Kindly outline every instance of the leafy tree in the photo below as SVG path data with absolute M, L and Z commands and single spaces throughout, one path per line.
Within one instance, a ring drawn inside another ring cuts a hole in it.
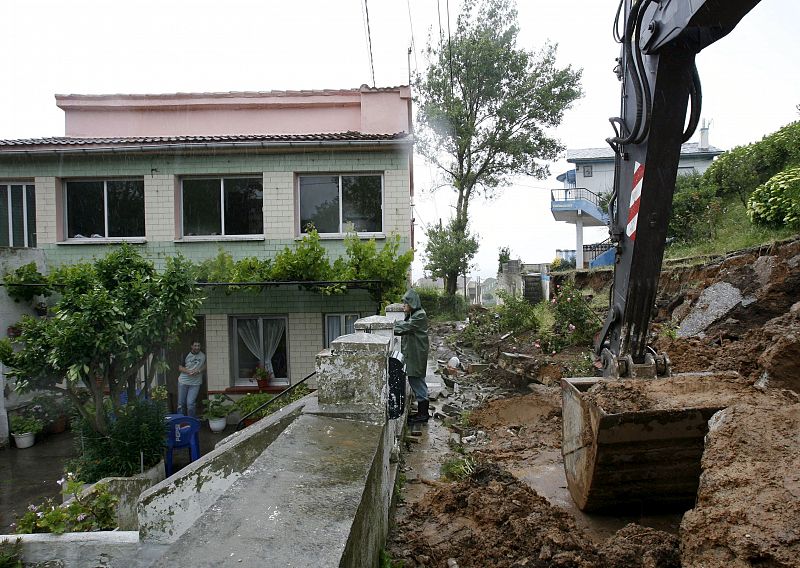
M 499 249 L 498 262 L 498 273 L 503 272 L 503 264 L 509 262 L 511 258 L 511 254 L 510 247 L 502 247 Z
M 84 419 L 100 434 L 108 434 L 107 414 L 103 407 L 104 389 L 108 389 L 115 409 L 120 407 L 120 393 L 127 387 L 129 401 L 134 398 L 136 377 L 144 365 L 152 358 L 154 363 L 150 368 L 151 378 L 159 364 L 160 348 L 175 341 L 181 332 L 194 324 L 196 311 L 202 301 L 194 282 L 192 264 L 181 257 L 167 259 L 165 270 L 161 274 L 130 245 L 123 245 L 105 257 L 94 262 L 61 267 L 49 275 L 49 284 L 60 292 L 60 298 L 51 310 L 53 317 L 45 319 L 22 318 L 21 335 L 13 340 L 19 350 L 15 351 L 7 339 L 0 348 L 0 359 L 10 367 L 20 387 L 52 385 L 66 379 L 67 392 Z M 81 405 L 81 391 L 85 388 L 91 393 L 93 406 Z
M 432 64 L 416 81 L 419 127 L 417 149 L 438 169 L 457 194 L 456 214 L 450 228 L 458 249 L 466 246 L 469 202 L 479 192 L 490 198 L 498 188 L 510 184 L 509 176 L 523 174 L 545 179 L 549 170 L 541 161 L 555 159 L 564 147 L 545 131 L 560 125 L 564 112 L 581 94 L 580 71 L 556 66 L 556 47 L 548 44 L 537 54 L 517 47 L 517 13 L 510 0 L 466 0 L 452 39 L 438 46 L 429 44 L 427 51 Z M 458 274 L 456 265 L 447 270 L 448 292 L 453 295 Z
M 446 291 L 449 295 L 455 295 L 458 276 L 467 273 L 472 259 L 478 251 L 479 245 L 477 237 L 470 235 L 468 228 L 460 229 L 457 225 L 457 221 L 453 218 L 446 227 L 432 226 L 426 233 L 428 239 L 425 250 L 426 260 L 424 267 L 434 278 L 443 277 Z

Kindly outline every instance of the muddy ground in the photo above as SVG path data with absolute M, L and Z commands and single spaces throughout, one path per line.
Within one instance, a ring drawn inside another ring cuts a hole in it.
M 658 350 L 668 352 L 675 372 L 715 372 L 702 379 L 675 378 L 670 386 L 644 387 L 641 382 L 600 387 L 590 394 L 607 413 L 710 404 L 725 408 L 711 419 L 695 508 L 670 514 L 646 511 L 631 518 L 587 515 L 577 510 L 564 487 L 559 379 L 587 367 L 587 351 L 578 348 L 554 355 L 537 350 L 532 337 L 487 337 L 476 354 L 444 339 L 457 332 L 454 324 L 434 327 L 436 358 L 444 361 L 456 352 L 464 363 L 484 361 L 491 365 L 485 371 L 453 377 L 459 389 L 433 403 L 442 412 L 429 428 L 438 445 L 427 461 L 461 460 L 468 468 L 457 482 L 437 479 L 430 464 L 423 477 L 411 470 L 386 551 L 398 567 L 611 566 L 800 567 L 800 399 L 796 393 L 800 390 L 800 239 L 778 244 L 733 254 L 705 265 L 678 265 L 663 272 L 651 340 Z M 578 282 L 594 294 L 607 294 L 609 274 L 588 273 Z M 411 456 L 420 444 L 409 443 Z

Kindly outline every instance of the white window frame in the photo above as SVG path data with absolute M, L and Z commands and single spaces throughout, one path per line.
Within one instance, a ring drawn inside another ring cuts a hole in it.
M 328 329 L 327 322 L 329 317 L 340 317 L 340 325 L 342 330 L 346 330 L 346 318 L 349 316 L 355 316 L 357 321 L 361 317 L 358 312 L 335 312 L 333 313 L 325 313 L 323 319 L 323 330 L 324 338 L 323 336 L 324 348 L 329 348 L 330 344 L 335 338 L 330 338 L 328 335 Z
M 296 234 L 299 238 L 306 234 L 301 226 L 300 211 L 300 177 L 338 176 L 339 219 L 339 231 L 336 233 L 325 233 L 319 232 L 320 238 L 341 238 L 346 234 L 343 225 L 343 212 L 342 177 L 374 177 L 376 176 L 380 178 L 381 204 L 381 230 L 373 232 L 365 232 L 359 231 L 356 235 L 367 237 L 384 237 L 386 233 L 385 230 L 385 177 L 384 172 L 304 172 L 295 174 L 295 196 L 296 210 L 295 214 Z
M 265 236 L 265 224 L 266 216 L 264 213 L 264 206 L 265 200 L 263 174 L 235 174 L 237 175 L 185 176 L 181 177 L 179 209 L 180 208 L 180 240 L 187 241 L 248 240 L 264 240 Z M 237 234 L 229 235 L 225 233 L 225 194 L 224 179 L 260 179 L 262 186 L 262 225 L 260 233 L 252 234 Z M 221 221 L 220 226 L 221 234 L 217 235 L 194 235 L 186 236 L 184 226 L 184 180 L 216 180 L 220 182 L 220 209 Z
M 1 182 L 0 185 L 6 188 L 8 224 L 8 236 L 9 248 L 30 248 L 28 236 L 28 206 L 27 191 L 28 187 L 33 188 L 35 194 L 35 184 L 29 182 L 15 181 Z M 22 247 L 14 247 L 13 230 L 14 228 L 12 206 L 12 194 L 11 187 L 16 185 L 22 187 L 22 198 L 23 243 Z
M 143 187 L 143 201 L 145 200 L 144 189 L 144 178 L 132 177 L 117 178 L 111 177 L 109 178 L 84 178 L 68 179 L 62 180 L 62 194 L 63 212 L 64 242 L 71 243 L 84 243 L 88 244 L 95 243 L 142 243 L 146 242 L 146 234 L 141 236 L 123 237 L 108 237 L 108 190 L 107 186 L 108 182 L 142 181 Z M 91 236 L 80 238 L 69 237 L 68 208 L 68 183 L 74 183 L 97 182 L 103 181 L 103 195 L 104 227 L 105 236 L 93 238 Z M 146 221 L 146 207 L 143 214 Z
M 232 387 L 257 387 L 256 383 L 244 378 L 239 377 L 238 331 L 236 323 L 239 319 L 259 319 L 259 334 L 263 345 L 263 326 L 261 321 L 266 319 L 275 320 L 283 320 L 285 324 L 284 330 L 286 341 L 286 357 L 287 377 L 275 377 L 275 386 L 289 386 L 291 383 L 290 344 L 289 321 L 288 315 L 262 314 L 237 314 L 229 316 L 229 336 L 231 371 L 231 378 L 230 383 Z

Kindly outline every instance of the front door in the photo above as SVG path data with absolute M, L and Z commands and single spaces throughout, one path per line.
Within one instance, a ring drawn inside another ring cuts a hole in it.
M 203 316 L 197 316 L 195 326 L 184 331 L 180 338 L 167 352 L 166 360 L 169 366 L 166 376 L 166 384 L 168 392 L 168 407 L 170 412 L 175 412 L 177 408 L 179 366 L 183 364 L 185 356 L 190 352 L 192 341 L 199 341 L 201 345 L 201 350 L 208 355 L 205 340 L 205 320 Z M 201 401 L 208 398 L 208 376 L 207 371 L 198 396 L 198 416 L 202 411 Z

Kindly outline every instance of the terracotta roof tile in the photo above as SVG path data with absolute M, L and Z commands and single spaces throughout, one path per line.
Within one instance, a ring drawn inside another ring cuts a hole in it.
M 410 135 L 405 132 L 390 134 L 367 134 L 350 131 L 351 132 L 292 135 L 271 134 L 267 135 L 209 135 L 205 136 L 121 137 L 82 138 L 74 137 L 55 137 L 28 139 L 0 140 L 0 152 L 5 147 L 92 147 L 159 144 L 164 145 L 252 142 L 306 142 L 367 141 L 386 141 L 410 139 Z

